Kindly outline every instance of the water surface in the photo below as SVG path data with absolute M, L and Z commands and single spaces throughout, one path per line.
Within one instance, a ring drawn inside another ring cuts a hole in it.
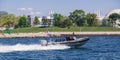
M 47 40 L 50 38 L 20 38 L 4 39 L 0 39 L 0 60 L 120 60 L 120 36 L 90 36 L 90 40 L 84 45 L 78 48 L 71 49 L 70 47 L 66 46 L 59 46 L 61 45 L 56 46 L 42 47 L 39 45 L 40 43 L 39 41 L 44 39 Z

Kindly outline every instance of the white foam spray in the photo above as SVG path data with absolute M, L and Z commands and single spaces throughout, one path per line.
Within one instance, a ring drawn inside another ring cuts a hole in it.
M 56 50 L 69 49 L 71 47 L 64 45 L 54 45 L 42 46 L 39 44 L 29 45 L 18 44 L 14 45 L 0 45 L 0 53 L 4 52 L 2 53 L 7 52 L 21 51 L 28 51 L 41 50 Z

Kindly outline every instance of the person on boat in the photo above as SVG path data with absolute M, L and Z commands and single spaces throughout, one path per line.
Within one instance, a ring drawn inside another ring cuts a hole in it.
M 68 41 L 74 40 L 72 36 L 67 36 L 66 39 Z

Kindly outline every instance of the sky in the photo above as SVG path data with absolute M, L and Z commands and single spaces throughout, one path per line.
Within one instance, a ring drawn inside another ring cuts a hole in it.
M 45 16 L 49 15 L 49 11 L 53 11 L 53 13 L 58 13 L 62 14 L 66 16 L 68 16 L 70 12 L 72 12 L 77 9 L 81 9 L 85 11 L 86 13 L 91 12 L 91 13 L 95 12 L 99 12 L 100 10 L 100 13 L 102 16 L 107 14 L 109 12 L 114 9 L 120 9 L 120 0 L 0 0 L 0 11 L 8 11 L 6 12 L 18 15 L 22 15 L 23 14 L 28 15 L 28 14 L 41 16 Z

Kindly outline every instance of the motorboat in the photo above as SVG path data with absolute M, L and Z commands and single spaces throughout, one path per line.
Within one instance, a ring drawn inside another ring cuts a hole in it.
M 90 39 L 87 37 L 78 38 L 74 37 L 66 37 L 66 40 L 58 41 L 57 40 L 53 42 L 47 42 L 46 40 L 42 40 L 40 41 L 42 46 L 55 45 L 59 44 L 64 45 L 66 45 L 72 47 L 78 47 L 83 45 Z

